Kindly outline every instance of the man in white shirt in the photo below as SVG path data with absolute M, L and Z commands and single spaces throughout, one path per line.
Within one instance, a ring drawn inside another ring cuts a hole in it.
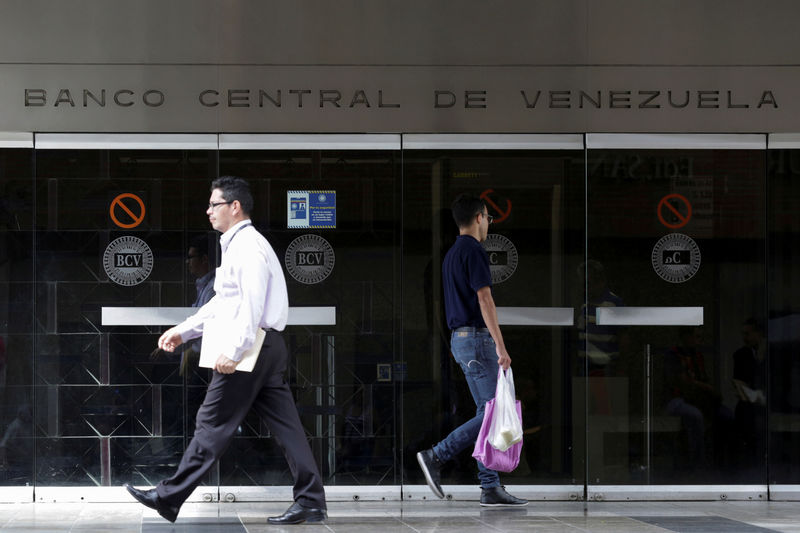
M 283 515 L 267 519 L 270 524 L 292 524 L 323 521 L 327 518 L 323 484 L 303 428 L 290 390 L 284 378 L 288 362 L 288 353 L 280 333 L 286 325 L 288 314 L 288 298 L 286 285 L 280 262 L 270 245 L 253 226 L 250 217 L 253 201 L 247 182 L 240 178 L 222 177 L 213 182 L 207 213 L 212 227 L 221 233 L 222 262 L 217 270 L 214 288 L 216 295 L 195 314 L 163 334 L 157 343 L 161 349 L 171 352 L 182 343 L 202 335 L 204 324 L 209 321 L 223 321 L 229 334 L 224 349 L 217 359 L 205 399 L 197 414 L 195 433 L 184 454 L 176 472 L 171 478 L 161 481 L 155 489 L 144 491 L 126 485 L 126 489 L 141 503 L 155 510 L 166 519 L 174 523 L 180 507 L 224 452 L 251 406 L 255 408 L 283 449 L 294 478 L 294 502 Z M 253 372 L 234 372 L 243 355 L 254 344 L 258 327 L 267 330 L 263 345 Z

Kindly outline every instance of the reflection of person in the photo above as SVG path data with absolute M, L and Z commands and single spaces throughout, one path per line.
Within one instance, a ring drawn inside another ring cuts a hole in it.
M 494 397 L 499 366 L 507 370 L 511 363 L 500 331 L 491 290 L 491 277 L 488 256 L 480 243 L 486 239 L 491 218 L 482 200 L 474 195 L 461 194 L 452 205 L 453 216 L 459 228 L 459 237 L 445 256 L 442 268 L 445 308 L 448 326 L 451 330 L 451 352 L 462 368 L 477 408 L 476 416 L 460 426 L 432 448 L 418 453 L 417 458 L 430 488 L 440 498 L 444 497 L 440 482 L 440 471 L 443 464 L 454 458 L 464 449 L 474 446 L 483 420 L 485 403 Z M 500 483 L 498 473 L 478 462 L 479 475 L 482 491 L 480 503 L 484 506 L 514 506 L 528 504 L 527 500 L 517 498 L 507 493 Z
M 766 343 L 761 325 L 755 318 L 749 318 L 742 324 L 742 337 L 744 345 L 733 354 L 734 365 L 733 374 L 734 384 L 739 400 L 735 408 L 735 420 L 741 436 L 742 452 L 742 460 L 745 464 L 758 465 L 763 459 L 764 451 L 764 436 L 766 425 L 766 399 L 765 395 L 766 377 Z
M 19 406 L 16 417 L 9 425 L 0 440 L 0 468 L 10 471 L 9 478 L 14 478 L 30 471 L 32 448 L 29 440 L 32 435 L 32 418 L 30 405 L 24 404 Z
M 208 251 L 208 237 L 204 235 L 199 235 L 192 239 L 188 250 L 186 262 L 189 273 L 195 278 L 196 298 L 191 307 L 200 308 L 212 299 L 214 294 L 215 269 L 211 268 Z M 188 362 L 194 360 L 199 354 L 201 350 L 201 337 L 189 342 L 181 360 L 181 375 L 185 374 Z
M 582 281 L 585 274 L 587 291 L 587 303 L 582 306 L 577 322 L 580 343 L 578 354 L 582 359 L 588 357 L 589 375 L 608 375 L 607 368 L 615 362 L 619 355 L 619 347 L 617 337 L 617 330 L 612 326 L 603 326 L 596 323 L 597 307 L 618 307 L 624 305 L 622 299 L 611 291 L 608 287 L 604 266 L 596 260 L 590 260 L 578 267 L 578 274 Z
M 714 451 L 716 456 L 721 453 L 728 437 L 733 416 L 721 402 L 721 395 L 714 387 L 707 372 L 705 360 L 700 348 L 702 329 L 695 326 L 684 326 L 679 329 L 679 343 L 668 350 L 664 358 L 664 384 L 667 388 L 668 398 L 665 410 L 670 415 L 680 417 L 687 436 L 689 448 L 688 458 L 691 466 L 704 466 L 706 462 L 705 440 L 707 420 L 715 425 Z
M 605 378 L 613 375 L 613 369 L 619 358 L 618 327 L 597 324 L 597 308 L 602 307 L 619 307 L 624 305 L 623 300 L 608 288 L 604 266 L 597 260 L 589 260 L 579 266 L 577 273 L 582 282 L 585 280 L 587 295 L 586 302 L 582 306 L 576 322 L 579 337 L 578 357 L 581 364 L 579 373 L 588 375 L 591 379 L 589 383 L 590 399 L 590 406 L 592 414 L 611 414 L 611 408 L 609 395 Z
M 221 238 L 222 260 L 215 283 L 216 296 L 193 316 L 165 332 L 158 341 L 160 348 L 170 352 L 183 342 L 201 336 L 205 322 L 224 319 L 229 333 L 228 347 L 217 359 L 205 399 L 197 414 L 195 432 L 174 475 L 160 482 L 155 489 L 144 491 L 126 485 L 127 490 L 141 503 L 156 510 L 165 519 L 175 521 L 181 505 L 224 452 L 251 406 L 255 409 L 282 447 L 295 481 L 294 502 L 282 516 L 268 518 L 271 524 L 292 524 L 325 520 L 327 516 L 323 484 L 303 428 L 289 387 L 284 378 L 288 362 L 288 353 L 279 331 L 284 330 L 288 315 L 287 289 L 280 263 L 271 246 L 252 225 L 249 217 L 254 202 L 247 182 L 240 178 L 223 177 L 214 181 L 207 211 L 212 227 L 223 234 Z M 253 344 L 259 327 L 266 331 L 263 347 L 252 372 L 235 372 L 240 358 Z

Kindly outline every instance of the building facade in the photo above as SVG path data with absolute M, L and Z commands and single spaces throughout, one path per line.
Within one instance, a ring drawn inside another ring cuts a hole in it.
M 0 32 L 0 459 L 0 501 L 122 500 L 121 484 L 151 485 L 172 472 L 193 430 L 193 419 L 209 377 L 189 355 L 153 352 L 159 333 L 191 312 L 197 272 L 187 267 L 198 239 L 207 242 L 210 266 L 216 265 L 218 238 L 205 217 L 210 181 L 225 174 L 247 177 L 255 193 L 254 221 L 284 261 L 292 309 L 285 337 L 293 358 L 289 374 L 299 409 L 332 499 L 431 498 L 413 457 L 467 418 L 475 407 L 449 351 L 441 294 L 441 259 L 458 232 L 447 209 L 458 192 L 480 193 L 495 219 L 487 242 L 500 321 L 512 359 L 526 431 L 520 468 L 502 479 L 519 496 L 544 499 L 796 499 L 800 494 L 800 375 L 795 248 L 800 237 L 800 99 L 795 3 L 745 0 L 648 4 L 626 0 L 521 2 L 338 2 L 86 1 L 69 3 L 4 1 Z M 194 500 L 289 498 L 290 476 L 279 448 L 258 417 L 250 417 Z M 476 498 L 476 467 L 467 452 L 444 472 L 446 492 L 456 498 Z

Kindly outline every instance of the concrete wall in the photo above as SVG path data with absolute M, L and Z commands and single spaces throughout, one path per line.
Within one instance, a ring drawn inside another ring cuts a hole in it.
M 797 66 L 799 3 L 787 0 L 643 1 L 639 0 L 457 1 L 237 1 L 187 0 L 126 2 L 118 0 L 1 0 L 0 9 L 0 131 L 162 131 L 545 132 L 621 131 L 630 132 L 800 132 L 800 70 Z M 101 108 L 82 101 L 84 89 L 96 93 L 106 88 L 109 102 Z M 262 105 L 251 97 L 261 89 L 283 96 L 281 106 Z M 205 89 L 221 93 L 210 107 L 198 101 Z M 439 106 L 435 91 L 454 94 L 454 105 Z M 25 89 L 45 90 L 48 98 L 25 100 Z M 234 98 L 228 103 L 228 90 L 251 92 L 247 99 Z M 293 90 L 310 91 L 302 109 Z M 141 96 L 147 91 L 163 92 L 165 102 L 156 92 L 148 105 Z M 123 92 L 122 106 L 111 101 L 117 90 Z M 471 107 L 468 92 L 478 97 Z

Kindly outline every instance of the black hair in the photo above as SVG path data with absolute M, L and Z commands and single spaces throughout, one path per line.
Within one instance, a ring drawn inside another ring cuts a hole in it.
M 461 228 L 466 228 L 470 226 L 474 217 L 483 212 L 485 205 L 482 199 L 474 194 L 462 193 L 454 201 L 451 206 L 454 222 Z
M 223 176 L 214 180 L 211 185 L 211 191 L 217 189 L 221 190 L 223 199 L 229 202 L 238 201 L 245 215 L 250 215 L 253 207 L 253 199 L 248 182 L 242 178 L 233 176 Z
M 207 234 L 195 235 L 190 241 L 189 247 L 197 250 L 201 257 L 204 256 L 208 256 L 208 240 L 209 238 Z
M 760 321 L 753 317 L 750 317 L 743 322 L 743 325 L 747 325 L 752 327 L 752 329 L 758 332 L 763 334 L 764 331 L 763 326 Z

